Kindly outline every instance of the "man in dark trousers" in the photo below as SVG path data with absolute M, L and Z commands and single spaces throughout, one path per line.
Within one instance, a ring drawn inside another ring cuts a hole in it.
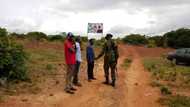
M 74 76 L 73 83 L 75 86 L 82 86 L 80 82 L 79 83 L 79 78 L 78 77 L 80 69 L 80 65 L 82 61 L 81 52 L 81 40 L 80 36 L 77 36 L 76 41 L 75 39 L 76 44 L 75 42 L 76 46 L 76 63 Z
M 105 38 L 106 40 L 106 41 L 103 46 L 101 53 L 99 54 L 97 58 L 94 59 L 99 59 L 100 57 L 104 55 L 104 69 L 106 82 L 105 80 L 104 84 L 109 84 L 109 68 L 111 68 L 111 76 L 112 80 L 111 84 L 114 88 L 115 87 L 116 75 L 115 76 L 117 61 L 119 56 L 118 51 L 117 45 L 116 45 L 112 39 L 113 34 L 112 36 L 112 34 L 107 34 Z
M 94 78 L 93 70 L 94 68 L 94 60 L 95 56 L 93 47 L 94 41 L 95 40 L 91 39 L 90 38 L 89 43 L 86 50 L 86 56 L 88 68 L 87 69 L 88 77 L 88 81 L 91 82 L 91 80 L 95 80 L 97 78 Z

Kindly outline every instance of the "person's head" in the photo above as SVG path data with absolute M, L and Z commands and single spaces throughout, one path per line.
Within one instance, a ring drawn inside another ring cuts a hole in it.
M 105 39 L 108 40 L 110 40 L 113 36 L 113 35 L 109 33 L 107 34 L 106 35 Z
M 90 39 L 89 42 L 90 45 L 93 45 L 94 43 L 94 39 Z
M 70 31 L 67 35 L 67 39 L 70 41 L 72 41 L 74 37 L 74 36 Z
M 81 43 L 81 39 L 80 36 L 77 36 L 75 40 L 76 42 Z

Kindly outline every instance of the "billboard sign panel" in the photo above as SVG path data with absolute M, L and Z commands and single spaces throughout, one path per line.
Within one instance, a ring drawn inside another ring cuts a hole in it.
M 103 23 L 88 23 L 88 33 L 103 33 Z

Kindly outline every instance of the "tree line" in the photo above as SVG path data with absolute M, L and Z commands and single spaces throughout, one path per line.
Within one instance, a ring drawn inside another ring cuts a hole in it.
M 123 42 L 130 44 L 137 45 L 147 45 L 149 47 L 163 47 L 180 48 L 190 48 L 190 29 L 186 28 L 182 28 L 172 31 L 166 33 L 160 36 L 154 36 L 150 37 L 145 35 L 138 34 L 134 34 L 126 35 L 123 39 L 122 38 Z
M 64 41 L 66 37 L 66 33 L 64 32 L 54 35 L 48 35 L 42 32 L 29 32 L 25 34 L 12 33 L 8 32 L 6 28 L 0 28 L 0 80 L 1 78 L 5 78 L 8 80 L 24 80 L 28 79 L 27 72 L 26 62 L 27 60 L 27 55 L 24 50 L 22 45 L 20 45 L 15 42 L 14 42 L 12 38 L 21 39 L 28 39 L 34 41 L 41 41 L 45 40 L 50 41 L 59 41 L 63 42 Z M 149 47 L 162 47 L 183 48 L 190 48 L 190 29 L 185 28 L 181 28 L 174 31 L 172 31 L 168 32 L 161 36 L 155 36 L 149 37 L 145 35 L 138 34 L 134 34 L 126 35 L 124 38 L 120 39 L 116 39 L 116 41 L 120 41 L 121 40 L 125 43 L 131 44 L 134 45 L 146 45 Z M 97 47 L 98 46 L 102 45 L 104 38 L 102 38 L 96 42 Z M 89 38 L 85 37 L 81 37 L 81 38 L 83 42 L 87 42 Z

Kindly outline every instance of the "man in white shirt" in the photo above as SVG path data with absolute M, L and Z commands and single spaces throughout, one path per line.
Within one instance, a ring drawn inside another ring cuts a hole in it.
M 73 83 L 75 86 L 82 86 L 80 82 L 79 83 L 78 74 L 80 70 L 80 65 L 82 61 L 81 54 L 81 46 L 80 48 L 81 40 L 79 35 L 76 39 L 76 44 L 75 42 L 76 46 L 76 61 L 75 72 L 74 76 Z

